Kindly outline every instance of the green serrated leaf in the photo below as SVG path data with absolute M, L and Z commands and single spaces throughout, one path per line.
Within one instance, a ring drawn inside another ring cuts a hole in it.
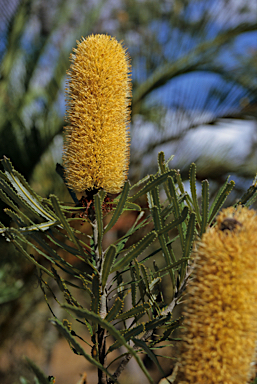
M 144 333 L 145 327 L 144 329 L 144 324 L 141 323 L 141 324 L 123 332 L 123 336 L 126 341 L 128 341 L 132 339 L 134 337 L 140 335 L 143 331 Z M 109 348 L 109 349 L 107 353 L 111 352 L 116 349 L 121 347 L 122 344 L 118 341 L 114 342 Z
M 94 195 L 94 202 L 95 214 L 97 229 L 97 246 L 100 259 L 101 259 L 102 255 L 102 247 L 103 229 L 103 222 L 102 207 L 100 198 L 98 193 Z
M 34 362 L 27 357 L 25 358 L 28 365 L 33 372 L 35 376 L 36 376 L 39 381 L 40 384 L 49 384 L 48 378 L 47 377 Z
M 198 202 L 197 200 L 196 183 L 196 165 L 193 163 L 192 163 L 189 170 L 189 174 L 190 186 L 192 198 L 193 203 L 196 214 L 197 219 L 198 223 L 201 223 L 201 219 Z
M 159 328 L 169 321 L 171 317 L 171 316 L 170 312 L 167 316 L 162 316 L 158 318 L 158 317 L 146 323 L 145 322 L 145 327 L 146 331 L 157 329 Z
M 249 207 L 254 203 L 257 198 L 257 192 L 255 192 L 255 193 L 245 204 L 244 203 L 245 207 Z
M 147 270 L 145 266 L 146 265 L 140 264 L 141 275 L 144 281 L 145 285 L 147 288 L 148 292 L 150 292 L 148 277 Z
M 125 210 L 129 210 L 138 211 L 140 212 L 141 211 L 141 207 L 137 204 L 130 202 L 126 201 L 125 206 Z
M 163 234 L 167 233 L 175 228 L 183 222 L 184 222 L 187 217 L 188 213 L 188 207 L 184 207 L 182 211 L 180 216 L 176 219 L 174 220 L 170 223 L 158 231 L 158 234 L 159 236 Z
M 211 224 L 214 218 L 218 212 L 221 208 L 225 201 L 227 197 L 234 187 L 235 183 L 233 180 L 228 183 L 226 180 L 226 183 L 221 188 L 218 193 L 215 200 L 210 209 L 208 223 Z
M 55 269 L 55 268 L 52 267 L 51 269 L 57 282 L 59 288 L 64 294 L 64 296 L 66 300 L 69 304 L 81 307 L 81 306 L 78 302 L 72 295 L 70 291 L 68 289 L 65 283 L 64 279 L 61 278 Z
M 117 297 L 113 305 L 109 311 L 105 318 L 106 321 L 109 322 L 113 321 L 118 315 L 122 309 L 124 305 L 124 301 L 119 298 L 121 297 Z
M 186 258 L 188 259 L 181 258 L 181 259 L 174 263 L 170 264 L 165 267 L 160 269 L 158 272 L 161 273 L 166 271 L 170 271 L 168 270 L 171 269 L 175 268 L 179 266 L 184 262 L 186 262 L 190 259 Z M 157 272 L 154 272 L 154 276 L 156 273 Z
M 190 255 L 195 235 L 195 229 L 196 214 L 193 212 L 192 212 L 188 223 L 183 252 L 183 258 L 188 259 L 188 258 Z M 183 282 L 186 270 L 187 262 L 187 261 L 182 264 L 180 276 L 180 281 Z
M 29 206 L 26 202 L 22 200 L 8 184 L 2 180 L 0 180 L 0 194 L 1 200 L 11 207 L 13 210 L 20 214 L 21 211 L 19 209 L 13 202 L 13 201 L 20 207 L 30 212 L 35 216 L 39 218 L 40 218 L 40 215 Z M 34 222 L 25 215 L 25 214 L 21 213 L 22 216 L 26 218 L 29 222 L 33 223 Z M 9 197 L 10 195 L 11 199 Z
M 73 231 L 65 217 L 61 209 L 60 205 L 56 196 L 52 195 L 50 195 L 51 201 L 53 205 L 53 207 L 57 216 L 64 228 L 67 232 L 70 238 L 77 247 L 79 250 L 82 257 L 86 257 L 85 256 L 84 252 L 76 238 Z
M 175 171 L 174 170 L 170 170 L 170 171 L 164 174 L 157 176 L 154 180 L 149 182 L 139 191 L 133 196 L 130 199 L 129 197 L 129 201 L 134 202 L 136 199 L 150 191 L 153 188 L 165 182 L 170 175 L 174 175 L 175 173 Z
M 132 306 L 135 307 L 136 305 L 136 297 L 137 289 L 137 285 L 135 281 L 135 275 L 134 270 L 132 266 L 130 266 L 130 273 L 132 281 L 131 282 L 131 292 Z
M 140 264 L 136 261 L 138 260 L 134 260 L 134 264 L 136 275 L 137 277 L 139 290 L 141 299 L 144 304 L 144 297 L 146 290 L 143 280 L 141 279 L 140 270 Z
M 209 185 L 208 180 L 203 180 L 202 183 L 202 214 L 201 223 L 200 236 L 201 238 L 206 229 L 208 220 L 209 208 Z
M 17 193 L 32 210 L 38 213 L 40 217 L 43 217 L 49 220 L 54 220 L 54 215 L 44 208 L 35 192 L 31 188 L 22 175 L 15 171 L 11 163 L 8 158 L 4 156 L 2 163 L 5 170 L 6 175 L 8 179 Z
M 102 328 L 106 329 L 109 333 L 111 335 L 125 347 L 128 351 L 136 360 L 138 364 L 151 384 L 155 384 L 153 380 L 146 369 L 143 363 L 139 357 L 134 349 L 126 343 L 126 341 L 119 331 L 111 324 L 103 319 L 99 316 L 96 314 L 85 309 L 81 309 L 73 307 L 66 305 L 63 306 L 63 307 L 72 311 L 78 316 L 84 318 L 84 317 L 93 322 L 99 324 Z
M 126 235 L 125 235 L 116 242 L 117 252 L 118 255 L 123 249 L 130 236 L 139 229 L 140 229 L 148 223 L 147 219 L 143 220 L 142 222 L 137 225 L 137 224 L 144 215 L 144 212 L 140 212 L 135 222 L 131 228 L 127 231 Z
M 190 215 L 190 218 L 188 224 L 187 229 L 184 246 L 183 249 L 183 258 L 188 258 L 190 254 L 191 249 L 195 234 L 195 225 L 196 215 L 193 211 Z
M 127 311 L 119 314 L 116 318 L 117 319 L 121 320 L 125 320 L 129 318 L 136 317 L 140 315 L 141 315 L 140 318 L 149 308 L 150 310 L 150 304 L 148 303 L 144 303 L 146 304 L 139 305 L 135 307 L 134 307 Z
M 117 288 L 117 293 L 121 300 L 123 301 L 124 299 L 125 294 L 124 289 L 124 284 L 122 274 L 121 274 L 117 272 L 116 272 Z
M 73 347 L 77 353 L 83 356 L 93 365 L 104 372 L 115 382 L 118 380 L 114 378 L 106 368 L 102 366 L 99 362 L 86 353 L 79 343 L 77 341 L 70 333 L 67 329 L 59 320 L 55 319 L 51 320 L 50 320 L 53 325 L 55 325 L 60 332 Z M 66 306 L 63 307 L 69 309 L 74 309 L 74 307 Z
M 121 270 L 128 265 L 131 261 L 137 257 L 156 239 L 157 235 L 158 234 L 154 231 L 153 231 L 149 233 L 141 240 L 135 245 L 132 248 L 126 255 L 122 257 L 123 258 L 116 263 L 115 263 L 111 271 L 112 272 Z
M 104 290 L 107 280 L 110 274 L 110 271 L 112 267 L 115 257 L 117 250 L 115 246 L 112 243 L 105 253 L 104 258 L 102 265 L 101 273 L 102 279 L 102 289 Z
M 158 361 L 157 358 L 153 352 L 147 345 L 145 342 L 145 341 L 135 338 L 132 339 L 136 346 L 139 347 L 144 350 L 147 355 L 154 363 L 158 368 L 162 375 L 165 376 L 165 374 Z
M 165 159 L 164 152 L 159 152 L 158 155 L 158 162 L 159 172 L 160 174 L 164 174 L 169 171 L 168 165 L 169 164 L 165 163 Z M 168 185 L 166 180 L 166 182 L 164 184 L 164 188 L 167 198 L 168 196 L 169 202 L 171 199 L 171 197 Z
M 46 268 L 44 267 L 35 260 L 34 257 L 33 257 L 25 251 L 25 250 L 16 239 L 13 239 L 12 241 L 15 246 L 21 254 L 22 254 L 30 261 L 45 272 L 47 274 L 53 278 L 53 274 Z
M 171 178 L 169 175 L 168 180 L 168 185 L 171 197 L 172 197 L 172 201 L 169 202 L 171 203 L 173 202 L 174 209 L 174 213 L 175 219 L 177 219 L 179 218 L 181 214 L 180 211 L 180 206 L 179 204 L 175 186 L 172 176 Z M 181 246 L 183 250 L 184 240 L 183 232 L 181 224 L 178 225 L 178 230 L 180 238 Z
M 163 174 L 163 173 L 167 172 L 167 168 L 165 162 L 165 156 L 163 151 L 162 151 L 158 153 L 158 158 L 157 162 L 158 160 L 159 173 Z
M 106 227 L 104 231 L 104 233 L 108 232 L 115 224 L 119 218 L 123 211 L 126 203 L 129 192 L 129 188 L 130 188 L 129 182 L 125 182 L 123 189 L 121 193 L 119 201 L 116 208 L 110 221 Z
M 101 206 L 103 204 L 104 200 L 107 195 L 107 194 L 103 189 L 98 192 L 98 193 L 100 200 Z
M 250 200 L 253 202 L 257 196 L 257 185 L 253 183 L 247 190 L 235 205 L 236 206 L 240 205 L 238 204 L 246 205 Z M 252 201 L 252 200 L 254 196 L 254 200 Z M 248 206 L 250 205 L 249 203 Z
M 131 187 L 131 190 L 137 187 L 145 182 L 149 180 L 150 176 L 151 175 L 148 175 L 146 176 L 140 180 L 135 184 Z
M 4 211 L 12 220 L 13 221 L 20 227 L 24 227 L 26 224 L 21 216 L 22 215 L 19 215 L 15 212 L 7 208 L 5 208 Z
M 182 317 L 179 317 L 181 318 L 175 320 L 170 324 L 172 325 L 167 326 L 163 334 L 157 341 L 159 343 L 163 341 L 166 341 L 169 337 L 172 332 L 176 329 L 181 326 L 182 321 Z M 154 342 L 151 345 L 157 344 Z
M 167 265 L 171 264 L 172 262 L 176 262 L 175 256 L 173 252 L 171 254 L 167 246 L 167 240 L 166 236 L 162 234 L 158 235 L 158 239 L 161 246 L 162 252 L 165 259 Z M 161 217 L 160 219 L 160 213 L 157 207 L 153 206 L 151 210 L 156 231 L 161 234 L 163 227 L 162 229 Z M 169 269 L 170 276 L 172 283 L 173 288 L 175 286 L 175 282 L 174 273 L 172 269 Z
M 93 277 L 92 282 L 92 291 L 91 304 L 90 309 L 95 313 L 99 313 L 99 309 L 100 305 L 101 295 L 99 281 L 99 277 L 96 273 Z
M 176 155 L 171 155 L 165 163 L 166 166 L 168 166 L 169 162 L 172 161 L 175 156 Z

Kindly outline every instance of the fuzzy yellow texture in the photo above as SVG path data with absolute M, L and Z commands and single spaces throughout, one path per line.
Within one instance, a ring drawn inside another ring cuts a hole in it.
M 250 365 L 254 358 L 255 353 L 257 329 L 257 217 L 255 211 L 240 207 L 238 209 L 228 208 L 222 211 L 217 219 L 217 225 L 207 231 L 197 246 L 196 266 L 193 279 L 189 282 L 185 305 L 184 320 L 185 329 L 183 335 L 182 349 L 180 357 L 178 380 L 179 384 L 246 384 L 249 378 Z M 235 219 L 235 230 L 221 230 L 226 218 Z
M 67 182 L 74 191 L 81 192 L 87 190 L 103 188 L 108 193 L 119 193 L 127 177 L 129 158 L 129 146 L 128 127 L 130 116 L 129 108 L 131 95 L 131 84 L 130 73 L 131 69 L 129 56 L 123 46 L 116 39 L 106 35 L 91 35 L 86 39 L 82 38 L 71 56 L 71 65 L 68 73 L 70 77 L 69 86 L 66 91 L 67 113 L 67 120 L 69 124 L 65 129 L 65 135 L 63 159 Z

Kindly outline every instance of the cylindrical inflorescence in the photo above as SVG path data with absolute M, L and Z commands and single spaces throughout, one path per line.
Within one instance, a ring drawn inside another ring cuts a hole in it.
M 77 192 L 84 192 L 85 190 L 102 189 L 110 193 L 119 193 L 127 177 L 129 158 L 129 144 L 128 127 L 130 118 L 131 82 L 130 74 L 131 70 L 130 61 L 128 54 L 120 42 L 108 35 L 90 35 L 87 39 L 82 38 L 71 56 L 71 65 L 68 74 L 70 78 L 68 87 L 66 91 L 67 113 L 66 119 L 69 125 L 65 128 L 65 132 L 63 159 L 66 179 L 68 186 Z
M 232 207 L 223 210 L 218 217 L 216 225 L 208 230 L 196 246 L 195 267 L 192 280 L 188 283 L 184 314 L 184 326 L 183 339 L 176 383 L 183 384 L 244 384 L 248 383 L 251 365 L 255 357 L 257 327 L 257 216 L 255 211 L 240 206 L 236 209 Z

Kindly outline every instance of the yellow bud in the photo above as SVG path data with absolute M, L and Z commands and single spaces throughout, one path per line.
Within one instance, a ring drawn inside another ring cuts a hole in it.
M 131 83 L 130 74 L 131 69 L 129 56 L 123 46 L 116 39 L 106 35 L 91 35 L 86 39 L 82 38 L 71 56 L 71 65 L 68 73 L 70 77 L 69 86 L 66 91 L 67 115 L 66 119 L 69 125 L 65 129 L 64 151 L 63 157 L 66 179 L 69 186 L 76 192 L 95 189 L 102 189 L 110 193 L 119 193 L 127 177 L 129 158 L 129 144 L 128 127 L 130 116 Z
M 176 383 L 185 384 L 244 384 L 248 382 L 251 369 L 251 364 L 255 356 L 257 328 L 257 218 L 255 211 L 240 206 L 236 209 L 232 207 L 223 210 L 217 218 L 217 225 L 208 230 L 197 245 L 196 254 L 196 265 L 192 279 L 188 284 L 184 313 L 184 323 L 185 327 L 179 364 L 179 372 Z

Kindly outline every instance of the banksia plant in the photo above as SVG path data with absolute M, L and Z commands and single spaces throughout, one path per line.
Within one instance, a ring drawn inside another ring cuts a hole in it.
M 66 93 L 67 97 L 67 121 L 69 125 L 65 129 L 65 136 L 63 160 L 68 186 L 76 192 L 83 192 L 87 190 L 102 189 L 110 193 L 119 193 L 127 177 L 129 158 L 129 145 L 128 126 L 130 114 L 129 108 L 131 95 L 130 60 L 126 51 L 116 39 L 106 35 L 91 35 L 86 39 L 82 38 L 71 56 L 71 65 L 68 73 L 70 77 L 69 85 Z
M 36 194 L 21 174 L 14 169 L 10 160 L 5 157 L 1 161 L 4 171 L 0 173 L 0 197 L 9 208 L 4 209 L 16 226 L 6 227 L 0 223 L 0 234 L 37 268 L 39 284 L 53 317 L 50 321 L 67 340 L 72 351 L 92 364 L 98 372 L 94 384 L 118 384 L 120 375 L 133 357 L 150 384 L 155 382 L 139 354 L 146 354 L 157 368 L 161 377 L 166 376 L 158 357 L 167 357 L 166 349 L 174 339 L 172 333 L 181 326 L 183 318 L 175 318 L 174 309 L 183 295 L 188 283 L 187 263 L 190 259 L 195 237 L 203 237 L 197 246 L 195 277 L 189 284 L 188 293 L 189 303 L 185 312 L 185 332 L 181 359 L 173 373 L 179 372 L 180 384 L 245 384 L 254 354 L 257 329 L 257 271 L 255 259 L 257 220 L 254 212 L 243 208 L 224 210 L 218 218 L 217 225 L 204 234 L 206 227 L 210 227 L 235 184 L 227 179 L 209 208 L 209 184 L 207 180 L 202 181 L 202 210 L 198 205 L 196 190 L 196 166 L 192 163 L 189 173 L 191 196 L 185 191 L 179 171 L 169 168 L 171 157 L 166 161 L 163 151 L 158 154 L 158 171 L 132 186 L 126 181 L 128 164 L 128 126 L 131 91 L 129 58 L 122 45 L 107 35 L 96 35 L 81 40 L 71 57 L 70 78 L 67 94 L 67 118 L 69 125 L 65 128 L 64 159 L 64 178 L 76 206 L 62 203 L 54 194 L 45 199 Z M 126 210 L 135 220 L 111 245 L 105 237 Z M 249 205 L 257 198 L 257 179 L 236 204 Z M 29 358 L 27 362 L 40 384 L 54 382 L 54 376 L 47 377 Z M 64 319 L 58 319 L 51 307 L 54 299 L 66 313 Z M 76 328 L 77 320 L 89 336 L 80 336 Z M 137 204 L 143 196 L 148 203 L 149 211 Z M 73 222 L 83 224 L 85 219 L 91 228 L 90 233 Z M 172 289 L 166 298 L 162 293 L 164 285 Z M 61 295 L 56 295 L 51 287 L 53 281 Z M 85 192 L 79 202 L 74 192 Z M 113 200 L 106 193 L 119 193 Z M 63 178 L 63 168 L 59 165 L 57 170 Z M 173 248 L 175 240 L 180 245 Z M 162 201 L 163 191 L 166 196 Z
M 187 290 L 187 298 L 185 306 L 185 317 L 184 324 L 186 328 L 183 336 L 182 353 L 180 357 L 178 380 L 179 384 L 243 384 L 249 381 L 250 368 L 255 356 L 257 328 L 257 265 L 256 261 L 257 237 L 257 217 L 255 211 L 240 206 L 236 209 L 232 207 L 222 210 L 217 219 L 217 224 L 205 233 L 197 246 L 196 265 L 193 278 L 189 283 Z

